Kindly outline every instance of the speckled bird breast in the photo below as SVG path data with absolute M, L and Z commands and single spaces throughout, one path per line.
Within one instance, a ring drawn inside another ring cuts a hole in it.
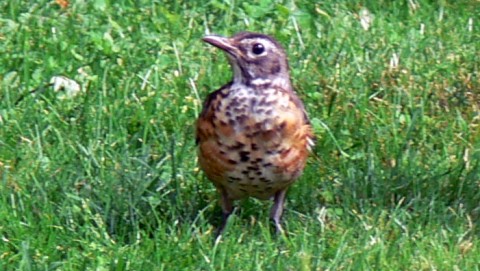
M 223 187 L 232 199 L 238 199 L 250 196 L 262 199 L 268 199 L 276 192 L 286 187 L 297 179 L 303 169 L 307 155 L 307 140 L 305 136 L 306 122 L 303 107 L 294 93 L 278 87 L 257 88 L 249 87 L 237 87 L 233 85 L 229 88 L 223 89 L 211 103 L 211 109 L 210 120 L 213 126 L 214 132 L 210 143 L 200 144 L 200 148 L 210 147 L 218 149 L 203 151 L 205 157 L 200 157 L 200 164 L 208 176 L 215 184 Z M 221 162 L 219 169 L 209 169 L 212 159 Z

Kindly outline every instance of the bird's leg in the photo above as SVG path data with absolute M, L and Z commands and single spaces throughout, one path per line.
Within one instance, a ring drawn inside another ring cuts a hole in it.
M 271 209 L 270 216 L 271 221 L 272 221 L 275 226 L 276 232 L 278 234 L 283 234 L 283 229 L 280 223 L 281 218 L 283 211 L 284 202 L 287 189 L 288 188 L 285 188 L 275 193 L 274 198 L 274 203 Z
M 220 226 L 217 230 L 216 237 L 217 235 L 217 237 L 221 235 L 227 223 L 229 217 L 233 211 L 233 203 L 231 199 L 229 198 L 227 193 L 225 189 L 224 188 L 220 188 L 218 189 L 219 191 L 221 196 L 220 203 L 222 210 L 222 221 Z

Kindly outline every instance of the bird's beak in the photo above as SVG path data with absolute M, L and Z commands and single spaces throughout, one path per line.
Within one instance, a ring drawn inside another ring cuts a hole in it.
M 220 49 L 233 56 L 238 56 L 239 54 L 239 50 L 234 46 L 232 44 L 231 39 L 216 35 L 208 35 L 202 38 L 203 41 L 208 43 Z

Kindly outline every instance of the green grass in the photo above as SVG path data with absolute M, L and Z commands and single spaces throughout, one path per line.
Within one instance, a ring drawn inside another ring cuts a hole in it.
M 317 5 L 303 1 L 261 1 L 249 4 L 238 1 L 181 2 L 145 1 L 74 1 L 64 10 L 53 1 L 8 1 L 0 3 L 0 270 L 479 270 L 480 256 L 480 41 L 480 1 L 323 1 Z M 214 229 L 220 217 L 216 191 L 197 167 L 193 125 L 206 95 L 229 80 L 231 73 L 223 53 L 199 41 L 206 32 L 231 35 L 244 29 L 273 34 L 288 51 L 293 81 L 310 114 L 318 141 L 303 177 L 289 190 L 284 221 L 289 237 L 274 237 L 270 232 L 268 220 L 269 203 L 251 199 L 241 202 L 220 242 L 214 243 Z M 71 99 L 60 99 L 46 83 L 57 74 L 79 81 L 85 92 Z M 375 16 L 369 31 L 364 31 L 358 17 L 363 8 Z M 390 64 L 394 54 L 400 59 L 397 66 Z

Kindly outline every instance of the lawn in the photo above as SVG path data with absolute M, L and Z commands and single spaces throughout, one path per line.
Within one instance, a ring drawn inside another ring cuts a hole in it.
M 102 0 L 88 1 L 1 1 L 0 7 L 0 270 L 480 270 L 480 2 L 475 0 L 445 1 L 408 0 L 400 1 L 322 1 L 316 4 L 305 1 L 260 1 L 251 4 L 238 1 L 165 1 Z M 287 49 L 293 83 L 311 118 L 317 142 L 302 178 L 289 189 L 283 221 L 287 236 L 273 235 L 268 219 L 270 202 L 251 199 L 239 202 L 224 235 L 215 242 L 215 227 L 221 221 L 217 192 L 197 166 L 194 126 L 205 96 L 230 80 L 232 73 L 222 52 L 200 41 L 206 33 L 229 35 L 246 30 L 273 35 Z M 77 82 L 82 90 L 75 97 L 54 89 L 48 82 L 57 75 Z

